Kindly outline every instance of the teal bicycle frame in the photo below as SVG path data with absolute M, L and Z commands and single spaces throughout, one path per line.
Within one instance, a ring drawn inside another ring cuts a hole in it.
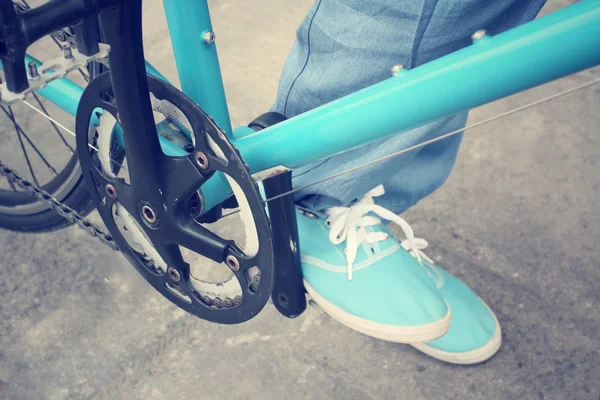
M 526 24 L 493 37 L 485 36 L 463 49 L 411 70 L 404 70 L 379 83 L 259 132 L 243 126 L 232 131 L 215 43 L 203 38 L 213 30 L 206 0 L 169 0 L 164 3 L 182 91 L 201 106 L 226 132 L 254 173 L 263 172 L 262 177 L 288 169 L 294 169 L 458 112 L 470 109 L 596 65 L 600 64 L 600 0 L 585 0 Z M 68 112 L 74 114 L 82 89 L 65 78 L 50 84 L 39 93 Z M 222 176 L 215 176 L 202 186 L 207 210 L 223 201 L 231 191 Z M 184 151 L 161 138 L 163 149 L 168 155 L 187 155 Z M 148 64 L 148 72 L 163 79 L 162 75 Z

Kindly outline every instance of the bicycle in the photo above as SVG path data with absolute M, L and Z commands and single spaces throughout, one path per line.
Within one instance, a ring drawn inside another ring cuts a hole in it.
M 181 84 L 181 93 L 144 60 L 141 33 L 141 0 L 66 0 L 17 11 L 10 0 L 0 3 L 0 15 L 5 25 L 0 36 L 3 46 L 0 54 L 7 83 L 2 86 L 2 102 L 7 105 L 19 102 L 34 91 L 68 111 L 76 108 L 77 157 L 67 171 L 75 173 L 66 188 L 32 184 L 0 162 L 0 173 L 34 196 L 36 207 L 23 214 L 21 203 L 0 203 L 0 226 L 35 231 L 64 227 L 65 223 L 51 213 L 65 217 L 68 224 L 76 223 L 114 249 L 120 249 L 143 277 L 174 304 L 201 318 L 220 323 L 239 323 L 254 317 L 271 296 L 280 313 L 292 318 L 302 313 L 306 305 L 299 268 L 299 248 L 293 200 L 290 171 L 301 166 L 466 109 L 481 105 L 593 66 L 600 64 L 600 1 L 586 0 L 491 38 L 483 31 L 475 32 L 471 46 L 409 71 L 393 65 L 390 79 L 291 119 L 270 112 L 235 130 L 230 125 L 207 2 L 164 2 Z M 78 49 L 65 49 L 61 58 L 41 64 L 23 61 L 26 48 L 39 38 L 73 24 Z M 179 245 L 227 266 L 233 275 L 219 284 L 195 279 L 180 252 Z M 201 224 L 223 218 L 222 209 L 239 207 L 249 241 L 244 245 L 216 236 Z M 580 86 L 398 152 L 375 163 L 599 82 L 598 78 Z M 86 89 L 74 88 L 65 75 L 83 66 L 105 65 L 109 72 L 94 73 Z M 109 234 L 80 215 L 97 208 Z M 196 53 L 188 51 L 188 37 L 204 40 Z M 255 181 L 263 180 L 267 200 L 263 200 Z M 151 112 L 164 116 L 158 124 Z M 97 15 L 104 35 L 98 35 Z

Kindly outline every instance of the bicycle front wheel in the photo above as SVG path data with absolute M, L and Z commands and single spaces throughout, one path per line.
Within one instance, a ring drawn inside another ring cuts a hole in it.
M 27 96 L 26 101 L 12 106 L 0 106 L 0 160 L 17 172 L 20 176 L 41 187 L 58 200 L 83 215 L 88 214 L 94 207 L 83 184 L 81 169 L 75 151 L 74 125 L 75 119 L 73 115 L 54 104 L 37 93 Z M 0 227 L 12 230 L 31 232 L 51 231 L 65 227 L 72 223 L 55 213 L 47 202 L 41 201 L 4 178 L 0 177 Z M 49 60 L 60 55 L 64 46 L 75 48 L 77 44 L 71 28 L 66 28 L 33 44 L 28 51 L 28 60 Z M 66 78 L 74 83 L 73 88 L 82 91 L 89 81 L 102 72 L 103 65 L 93 62 L 86 67 L 73 72 Z M 23 9 L 30 7 L 26 1 L 14 1 L 15 7 Z M 0 78 L 4 80 L 3 71 L 0 70 Z

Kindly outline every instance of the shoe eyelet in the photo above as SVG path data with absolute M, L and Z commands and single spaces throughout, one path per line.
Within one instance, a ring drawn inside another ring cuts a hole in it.
M 317 215 L 303 209 L 300 209 L 299 207 L 298 211 L 300 214 L 311 219 L 318 219 L 319 217 Z
M 327 227 L 331 227 L 331 221 L 327 220 L 326 219 L 325 224 Z

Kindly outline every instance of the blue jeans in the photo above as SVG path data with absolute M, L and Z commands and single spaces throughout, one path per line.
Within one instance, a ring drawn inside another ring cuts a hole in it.
M 297 39 L 285 64 L 279 84 L 278 95 L 273 110 L 290 117 L 302 113 L 390 77 L 392 65 L 400 64 L 413 68 L 471 44 L 470 36 L 478 29 L 485 29 L 489 34 L 494 35 L 535 18 L 546 0 L 316 0 L 297 32 Z M 462 135 L 457 135 L 377 164 L 297 192 L 296 201 L 306 207 L 317 210 L 338 205 L 346 205 L 379 184 L 385 184 L 386 194 L 376 199 L 377 203 L 397 213 L 402 212 L 441 186 L 448 176 L 455 162 Z M 467 116 L 465 112 L 457 114 L 349 152 L 338 155 L 294 171 L 294 186 L 299 187 L 451 131 L 464 127 Z

